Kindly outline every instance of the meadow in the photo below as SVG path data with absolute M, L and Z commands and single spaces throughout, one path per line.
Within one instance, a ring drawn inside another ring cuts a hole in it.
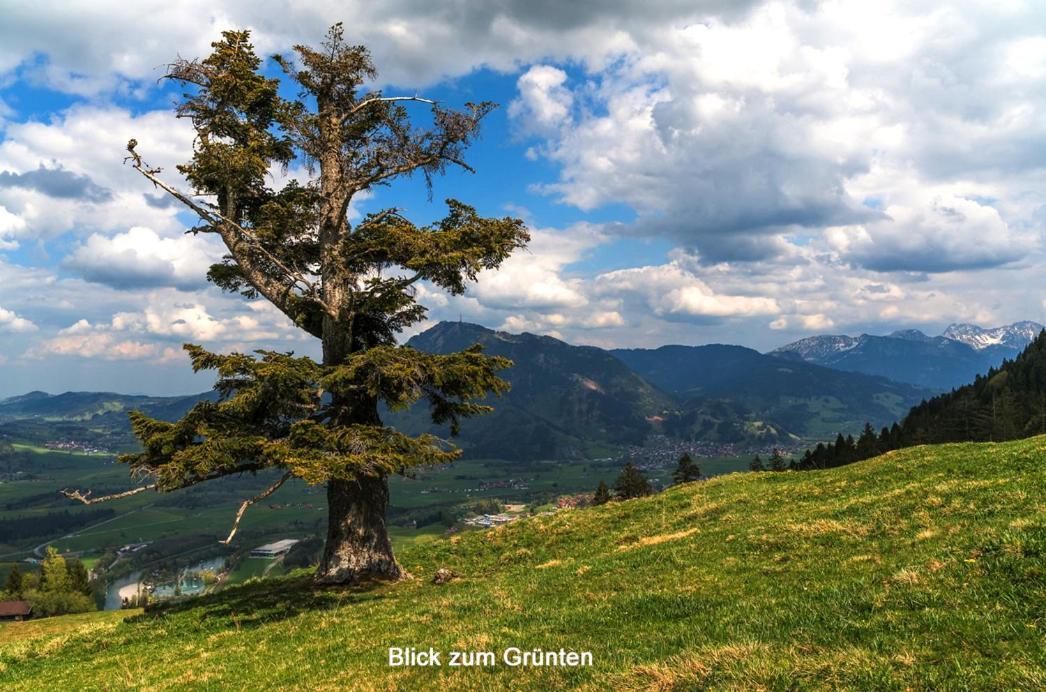
M 1046 436 L 1002 444 L 957 444 L 906 449 L 852 465 L 823 471 L 731 474 L 670 489 L 653 497 L 534 517 L 494 530 L 416 542 L 401 548 L 399 557 L 414 579 L 345 589 L 314 589 L 304 572 L 248 583 L 222 592 L 122 618 L 109 613 L 69 618 L 66 624 L 12 623 L 0 628 L 0 685 L 6 689 L 255 688 L 261 683 L 286 689 L 553 689 L 576 687 L 595 689 L 1042 689 L 1046 684 L 1046 504 Z M 388 667 L 388 647 L 501 652 L 506 648 L 590 651 L 594 664 L 587 667 L 511 667 L 501 663 L 476 667 Z M 446 585 L 434 585 L 430 577 L 441 566 L 461 575 Z

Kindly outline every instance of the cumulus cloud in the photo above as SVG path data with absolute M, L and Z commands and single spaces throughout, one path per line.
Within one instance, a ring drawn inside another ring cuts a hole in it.
M 110 334 L 93 334 L 72 333 L 61 334 L 43 341 L 28 355 L 32 358 L 43 358 L 49 356 L 73 356 L 83 358 L 96 358 L 113 361 L 124 360 L 140 360 L 157 356 L 158 349 L 156 345 L 134 340 L 120 340 Z
M 569 116 L 573 100 L 572 94 L 564 85 L 567 79 L 566 72 L 553 66 L 535 65 L 528 69 L 517 81 L 519 97 L 512 101 L 509 108 L 509 114 L 523 131 L 530 132 L 551 131 L 565 123 Z
M 665 236 L 696 252 L 704 262 L 756 262 L 792 254 L 786 234 L 817 235 L 829 227 L 864 227 L 869 238 L 855 260 L 884 270 L 927 271 L 994 266 L 1011 261 L 1029 246 L 1009 229 L 1035 222 L 1045 206 L 1037 192 L 1046 124 L 1034 114 L 1042 110 L 1044 92 L 1035 86 L 1046 16 L 1018 4 L 996 13 L 978 2 L 934 8 L 908 4 L 846 2 L 823 4 L 765 2 L 742 16 L 665 26 L 659 42 L 641 43 L 625 58 L 586 79 L 552 82 L 561 101 L 571 84 L 575 105 L 566 121 L 546 132 L 537 151 L 560 166 L 560 180 L 541 189 L 584 210 L 623 202 L 640 213 L 636 222 L 620 226 L 621 232 Z M 989 220 L 985 211 L 969 208 L 963 235 L 992 232 L 988 246 L 975 249 L 943 238 L 958 225 L 944 221 L 925 203 L 908 215 L 908 192 L 961 181 L 978 185 L 996 183 L 1001 210 L 1018 198 L 1039 198 L 1037 208 L 1006 208 L 1000 223 Z M 547 92 L 520 80 L 518 102 L 540 113 Z M 875 172 L 886 171 L 905 179 L 905 189 Z M 893 251 L 904 254 L 902 260 L 885 260 Z
M 7 7 L 0 30 L 0 73 L 18 68 L 36 80 L 70 93 L 91 94 L 117 89 L 131 94 L 160 75 L 156 66 L 168 63 L 176 55 L 202 56 L 222 29 L 249 27 L 255 32 L 255 44 L 264 53 L 283 51 L 301 41 L 316 42 L 333 22 L 344 22 L 349 40 L 365 43 L 374 54 L 385 81 L 406 86 L 422 86 L 483 67 L 511 71 L 524 62 L 547 58 L 584 60 L 594 66 L 656 38 L 663 25 L 695 21 L 712 14 L 737 17 L 753 3 L 746 0 L 653 0 L 639 4 L 622 0 L 598 3 L 537 3 L 519 0 L 495 3 L 473 0 L 449 4 L 410 0 L 326 2 L 269 2 L 190 0 L 173 3 L 150 0 L 129 4 L 108 0 L 79 0 L 52 7 L 46 4 Z
M 866 224 L 828 228 L 825 235 L 829 245 L 845 260 L 875 271 L 936 272 L 982 269 L 1004 265 L 1023 259 L 1040 245 L 1033 232 L 1019 222 L 1015 229 L 1004 217 L 991 198 L 976 194 L 983 186 L 960 183 L 931 185 L 912 180 L 900 172 L 895 172 L 880 190 L 886 192 L 882 217 Z M 882 179 L 885 175 L 879 171 L 875 177 Z
M 706 321 L 734 317 L 746 317 L 775 314 L 781 310 L 775 299 L 760 296 L 726 295 L 717 293 L 706 283 L 677 264 L 673 263 L 659 266 L 647 266 L 604 273 L 596 278 L 596 293 L 603 295 L 640 297 L 654 314 L 668 319 Z
M 37 326 L 29 320 L 24 318 L 9 310 L 0 307 L 0 332 L 17 333 L 31 332 L 37 330 Z
M 7 126 L 0 148 L 0 206 L 21 221 L 4 232 L 4 215 L 0 213 L 0 236 L 13 240 L 28 237 L 46 240 L 65 233 L 104 233 L 124 232 L 132 226 L 143 225 L 168 234 L 185 229 L 176 217 L 177 207 L 156 207 L 155 200 L 146 196 L 151 190 L 139 174 L 123 164 L 127 140 L 136 138 L 149 163 L 169 172 L 191 155 L 193 134 L 190 124 L 174 118 L 168 110 L 132 114 L 128 110 L 112 106 L 76 105 L 46 122 L 32 120 Z M 177 174 L 168 174 L 170 182 L 178 182 Z
M 93 234 L 65 260 L 64 266 L 90 281 L 104 284 L 120 289 L 135 289 L 149 287 L 169 286 L 185 290 L 193 290 L 205 286 L 208 267 L 222 257 L 221 249 L 206 236 L 179 235 L 175 238 L 162 238 L 153 230 L 143 227 L 133 227 L 126 232 L 110 237 Z
M 567 276 L 565 270 L 571 264 L 579 260 L 587 251 L 604 242 L 605 236 L 600 228 L 585 223 L 565 229 L 535 229 L 531 231 L 531 241 L 527 249 L 514 254 L 495 271 L 482 272 L 476 285 L 469 290 L 469 295 L 473 297 L 484 307 L 502 309 L 554 310 L 568 308 L 580 308 L 588 303 L 580 278 Z

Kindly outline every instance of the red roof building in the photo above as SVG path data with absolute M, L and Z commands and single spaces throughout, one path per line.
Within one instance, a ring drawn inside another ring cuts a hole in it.
M 26 619 L 30 616 L 32 608 L 30 604 L 26 601 L 15 600 L 17 601 L 0 601 L 0 620 L 13 620 L 17 621 Z

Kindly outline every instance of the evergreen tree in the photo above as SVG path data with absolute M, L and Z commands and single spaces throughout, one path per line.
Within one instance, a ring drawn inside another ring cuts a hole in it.
M 867 425 L 857 441 L 839 434 L 834 444 L 818 444 L 816 449 L 804 456 L 798 468 L 822 468 L 859 461 L 892 450 L 915 445 L 949 442 L 1010 440 L 1046 432 L 1046 332 L 1042 332 L 1015 360 L 1004 362 L 1001 366 L 975 378 L 973 383 L 925 401 L 911 409 L 902 421 L 880 431 L 878 435 Z
M 684 453 L 678 461 L 677 467 L 672 475 L 674 485 L 695 481 L 701 479 L 701 474 L 699 468 L 688 453 Z
M 769 470 L 777 472 L 786 470 L 786 464 L 783 456 L 779 450 L 775 448 L 772 453 L 769 459 Z
M 862 432 L 856 443 L 856 454 L 857 458 L 862 459 L 869 458 L 876 455 L 878 451 L 878 439 L 873 427 L 870 423 L 866 423 Z
M 23 587 L 23 576 L 18 564 L 13 565 L 6 578 L 4 586 L 4 591 L 10 598 L 17 599 L 21 598 Z
M 85 566 L 80 560 L 69 560 L 66 565 L 69 577 L 70 589 L 88 596 L 92 596 L 92 589 L 90 582 L 89 575 Z
M 616 480 L 614 486 L 615 493 L 619 499 L 626 500 L 646 496 L 652 494 L 652 488 L 649 482 L 643 473 L 633 464 L 633 463 L 628 462 L 625 466 Z
M 593 496 L 592 502 L 593 506 L 605 504 L 611 500 L 609 489 L 604 481 L 601 479 Z
M 136 140 L 128 142 L 130 166 L 200 218 L 192 232 L 217 235 L 228 254 L 211 268 L 207 278 L 222 289 L 253 299 L 264 298 L 322 344 L 323 362 L 274 351 L 221 355 L 187 344 L 194 370 L 216 370 L 219 401 L 202 401 L 174 424 L 132 412 L 132 426 L 144 450 L 121 458 L 135 477 L 149 477 L 157 491 L 170 491 L 229 475 L 279 469 L 279 480 L 245 506 L 272 493 L 291 476 L 327 485 L 328 537 L 315 579 L 320 583 L 348 583 L 371 577 L 395 579 L 402 575 L 387 535 L 388 476 L 419 465 L 448 463 L 460 452 L 432 435 L 409 436 L 382 424 L 379 407 L 400 411 L 425 398 L 433 421 L 457 434 L 461 419 L 491 410 L 478 401 L 509 386 L 495 374 L 512 363 L 483 355 L 478 346 L 446 355 L 432 355 L 395 344 L 398 332 L 425 319 L 426 309 L 416 301 L 415 283 L 461 295 L 482 270 L 494 270 L 529 238 L 522 220 L 484 217 L 462 202 L 447 200 L 448 215 L 431 225 L 417 226 L 397 208 L 386 208 L 350 225 L 347 213 L 353 200 L 414 173 L 428 181 L 452 167 L 472 171 L 462 156 L 494 104 L 483 102 L 454 111 L 417 96 L 391 97 L 365 88 L 378 74 L 365 47 L 346 44 L 340 24 L 333 27 L 320 47 L 295 46 L 296 60 L 274 57 L 286 78 L 268 78 L 246 31 L 226 31 L 205 60 L 176 60 L 167 75 L 188 89 L 177 113 L 192 123 L 196 136 L 192 160 L 178 167 L 193 189 L 192 195 L 165 181 L 138 153 Z M 271 189 L 269 171 L 303 160 L 311 163 L 311 180 Z M 429 108 L 432 126 L 419 127 L 406 108 Z
M 749 469 L 756 472 L 765 471 L 766 468 L 760 456 L 757 454 L 752 460 L 749 464 Z

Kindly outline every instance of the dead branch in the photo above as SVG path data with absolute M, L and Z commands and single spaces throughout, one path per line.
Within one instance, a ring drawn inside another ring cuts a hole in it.
M 195 212 L 201 219 L 214 227 L 247 275 L 250 281 L 260 293 L 282 309 L 286 308 L 286 298 L 295 285 L 300 285 L 304 292 L 327 312 L 331 313 L 329 306 L 320 298 L 318 286 L 298 272 L 292 270 L 262 246 L 255 235 L 224 215 L 214 205 L 200 203 L 168 184 L 157 176 L 161 169 L 148 167 L 136 151 L 137 141 L 131 138 L 127 146 L 128 155 L 124 162 L 131 161 L 131 166 L 156 186 L 163 190 Z M 237 251 L 240 241 L 247 243 L 281 271 L 290 283 L 273 285 L 245 254 Z
M 90 497 L 92 492 L 89 490 L 85 492 L 78 490 L 65 489 L 60 492 L 68 498 L 76 500 L 88 505 L 109 501 L 131 496 L 152 489 L 156 489 L 156 484 L 143 485 L 131 490 L 95 498 Z
M 411 101 L 425 103 L 431 105 L 436 105 L 436 101 L 416 96 L 397 96 L 393 97 L 374 97 L 368 98 L 360 102 L 347 112 L 343 118 L 343 122 L 367 106 L 374 103 L 383 102 Z
M 219 542 L 225 545 L 229 545 L 238 530 L 239 524 L 247 509 L 253 504 L 271 495 L 283 485 L 294 474 L 287 472 L 272 485 L 254 497 L 243 501 L 237 512 L 230 532 L 228 536 L 225 540 Z

